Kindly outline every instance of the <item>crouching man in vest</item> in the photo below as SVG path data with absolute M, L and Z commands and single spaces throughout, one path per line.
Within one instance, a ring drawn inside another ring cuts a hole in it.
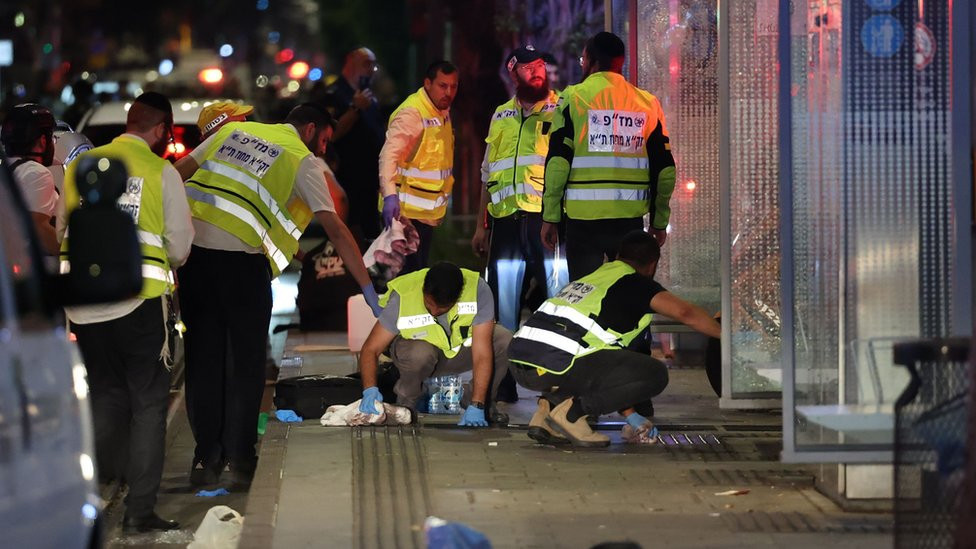
M 660 255 L 660 248 L 654 236 L 639 230 L 628 233 L 622 240 L 616 260 L 605 264 L 592 273 L 566 286 L 557 296 L 546 301 L 514 336 L 509 351 L 513 375 L 520 385 L 542 393 L 537 410 L 530 422 L 529 436 L 538 442 L 555 443 L 569 442 L 576 446 L 597 447 L 609 445 L 609 437 L 592 432 L 585 418 L 618 411 L 628 419 L 624 431 L 656 439 L 656 430 L 651 422 L 636 412 L 633 406 L 660 394 L 668 383 L 667 369 L 663 363 L 645 354 L 628 350 L 627 345 L 650 324 L 650 313 L 664 314 L 712 337 L 719 337 L 720 325 L 702 309 L 671 294 L 653 279 Z
M 388 292 L 379 299 L 384 309 L 363 345 L 359 364 L 364 388 L 360 411 L 370 414 L 377 413 L 382 397 L 377 387 L 377 356 L 389 347 L 389 353 L 401 376 L 394 387 L 398 404 L 414 410 L 422 391 L 422 382 L 429 377 L 473 371 L 471 401 L 458 425 L 484 428 L 489 422 L 507 425 L 508 417 L 496 411 L 493 406 L 499 385 L 508 368 L 507 350 L 512 336 L 510 331 L 494 322 L 493 298 L 487 283 L 474 272 L 446 262 L 440 262 L 431 267 L 400 276 L 390 282 Z

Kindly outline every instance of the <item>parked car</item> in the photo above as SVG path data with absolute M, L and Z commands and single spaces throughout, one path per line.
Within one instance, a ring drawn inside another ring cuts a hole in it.
M 114 208 L 90 209 L 79 217 L 73 214 L 69 224 L 72 234 L 72 265 L 94 265 L 84 250 L 96 250 L 95 255 L 111 254 L 112 250 L 130 250 L 117 261 L 102 262 L 99 274 L 112 281 L 111 286 L 86 275 L 94 269 L 80 269 L 73 275 L 54 275 L 45 271 L 38 239 L 18 188 L 13 182 L 7 159 L 0 154 L 0 522 L 4 547 L 44 547 L 79 548 L 100 546 L 101 501 L 98 495 L 92 425 L 85 365 L 75 344 L 67 340 L 61 306 L 126 299 L 141 283 L 137 242 L 134 248 L 125 246 L 137 241 L 133 223 L 118 225 L 117 215 L 126 215 Z M 113 226 L 111 234 L 90 230 L 92 226 Z M 115 185 L 120 191 L 126 180 L 117 175 Z M 86 228 L 75 224 L 78 219 L 88 223 Z
M 174 143 L 169 146 L 166 158 L 176 160 L 184 156 L 201 142 L 201 136 L 197 123 L 200 113 L 204 106 L 217 101 L 223 101 L 227 99 L 214 99 L 188 98 L 186 99 L 170 99 L 174 116 Z M 87 136 L 96 147 L 107 143 L 124 132 L 126 117 L 132 101 L 113 101 L 96 105 L 85 114 L 79 123 L 77 130 Z M 241 100 L 229 100 L 241 103 Z

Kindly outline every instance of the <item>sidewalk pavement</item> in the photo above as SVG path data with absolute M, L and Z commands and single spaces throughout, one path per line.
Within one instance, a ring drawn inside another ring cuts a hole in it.
M 386 428 L 321 427 L 315 417 L 294 425 L 270 420 L 261 443 L 258 472 L 249 492 L 213 498 L 198 498 L 186 482 L 193 442 L 181 407 L 171 423 L 166 465 L 158 509 L 161 515 L 182 521 L 183 529 L 172 533 L 124 537 L 111 525 L 107 539 L 112 547 L 185 547 L 210 505 L 228 505 L 246 515 L 240 548 L 347 547 L 425 547 L 422 526 L 424 518 L 431 515 L 466 524 L 488 535 L 495 547 L 589 547 L 608 540 L 632 540 L 646 547 L 704 547 L 877 548 L 891 546 L 891 514 L 847 514 L 813 488 L 813 468 L 778 462 L 781 439 L 779 413 L 721 411 L 701 368 L 672 368 L 671 385 L 654 403 L 665 443 L 637 448 L 619 442 L 620 417 L 603 417 L 600 428 L 614 439 L 609 449 L 583 450 L 534 444 L 524 433 L 536 399 L 527 391 L 516 405 L 504 406 L 511 417 L 511 427 L 475 430 L 457 428 L 455 416 L 421 415 L 420 425 Z M 280 377 L 314 373 L 344 375 L 356 370 L 355 358 L 347 351 L 321 351 L 307 346 L 345 346 L 345 334 L 289 332 L 287 340 L 271 341 L 277 359 L 284 352 L 303 357 L 301 368 L 281 368 Z M 749 491 L 739 496 L 716 495 L 729 490 Z

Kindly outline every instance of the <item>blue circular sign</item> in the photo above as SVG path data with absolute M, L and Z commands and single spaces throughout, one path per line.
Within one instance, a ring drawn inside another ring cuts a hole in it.
M 865 0 L 865 1 L 871 9 L 879 11 L 890 11 L 899 4 L 901 0 Z
M 874 57 L 890 57 L 896 53 L 904 41 L 905 31 L 897 19 L 887 14 L 873 15 L 866 21 L 861 30 L 860 36 L 862 44 L 867 52 Z

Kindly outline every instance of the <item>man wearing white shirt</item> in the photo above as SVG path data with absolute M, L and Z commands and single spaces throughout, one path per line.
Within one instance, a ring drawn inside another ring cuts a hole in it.
M 119 208 L 131 215 L 137 228 L 142 256 L 143 287 L 138 297 L 115 303 L 65 308 L 87 367 L 95 431 L 97 462 L 101 478 L 125 478 L 129 487 L 123 524 L 126 533 L 177 529 L 179 524 L 156 516 L 154 509 L 162 473 L 170 381 L 170 373 L 165 364 L 167 304 L 164 297 L 175 288 L 171 270 L 182 264 L 189 254 L 194 232 L 183 185 L 174 166 L 161 158 L 172 137 L 173 116 L 168 98 L 150 91 L 136 98 L 127 114 L 126 133 L 82 156 L 115 158 L 125 165 L 128 175 L 125 190 L 117 201 Z M 57 217 L 57 229 L 61 241 L 62 272 L 69 271 L 70 234 L 66 233 L 68 214 L 84 203 L 76 185 L 79 162 L 73 162 L 65 173 L 65 187 Z

